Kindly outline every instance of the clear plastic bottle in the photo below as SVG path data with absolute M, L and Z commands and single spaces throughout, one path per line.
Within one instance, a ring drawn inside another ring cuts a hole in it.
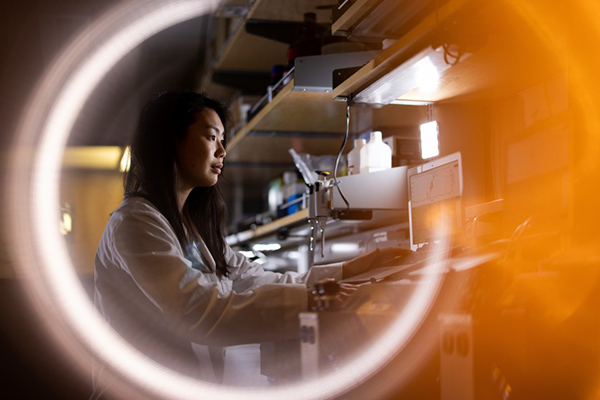
M 356 175 L 360 173 L 360 151 L 362 147 L 366 144 L 366 139 L 354 139 L 354 148 L 349 152 L 347 157 L 348 161 L 348 175 Z
M 379 171 L 389 169 L 391 168 L 392 160 L 391 148 L 382 140 L 382 133 L 379 131 L 373 131 L 371 133 L 369 142 L 360 149 L 360 170 L 361 174 Z

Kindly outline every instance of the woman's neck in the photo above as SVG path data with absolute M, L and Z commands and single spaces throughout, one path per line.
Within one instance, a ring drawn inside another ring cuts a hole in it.
M 183 211 L 183 207 L 192 189 L 181 189 L 176 192 L 177 199 L 177 204 L 179 212 L 182 213 Z

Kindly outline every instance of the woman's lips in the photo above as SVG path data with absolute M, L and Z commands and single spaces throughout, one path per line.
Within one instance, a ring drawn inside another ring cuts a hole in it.
M 218 164 L 220 165 L 215 165 L 211 166 L 211 170 L 216 173 L 219 174 L 221 174 L 223 166 L 222 164 Z

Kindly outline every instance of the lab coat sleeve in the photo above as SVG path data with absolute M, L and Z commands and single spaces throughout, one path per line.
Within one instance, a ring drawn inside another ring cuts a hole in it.
M 226 258 L 227 262 L 230 267 L 230 277 L 233 282 L 233 287 L 237 292 L 241 292 L 259 287 L 263 285 L 272 283 L 301 284 L 311 287 L 316 281 L 326 278 L 333 278 L 338 280 L 342 278 L 342 263 L 336 263 L 325 265 L 315 266 L 306 273 L 288 272 L 283 274 L 270 271 L 265 271 L 261 265 L 257 263 L 251 262 L 244 256 L 238 252 L 233 251 L 228 245 L 226 252 Z
M 276 279 L 271 283 L 265 283 L 245 291 L 228 290 L 216 280 L 211 280 L 203 273 L 191 267 L 191 263 L 185 258 L 174 233 L 165 218 L 152 212 L 135 211 L 126 214 L 114 229 L 113 244 L 118 264 L 133 280 L 136 286 L 164 317 L 166 322 L 172 324 L 192 341 L 208 345 L 228 345 L 279 340 L 296 337 L 298 333 L 298 313 L 307 309 L 307 296 L 305 284 Z M 290 284 L 282 285 L 277 282 L 285 282 Z

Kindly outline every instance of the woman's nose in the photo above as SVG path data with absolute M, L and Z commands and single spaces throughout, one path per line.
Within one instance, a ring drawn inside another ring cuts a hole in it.
M 219 141 L 218 144 L 216 154 L 217 157 L 222 157 L 224 158 L 226 154 L 226 151 L 223 143 Z

